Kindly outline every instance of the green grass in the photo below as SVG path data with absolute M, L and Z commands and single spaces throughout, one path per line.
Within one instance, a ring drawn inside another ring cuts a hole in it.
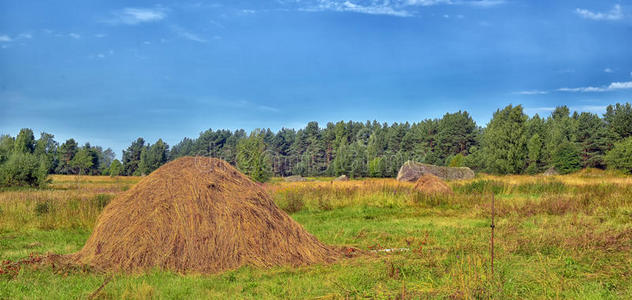
M 527 298 L 625 299 L 632 295 L 632 187 L 600 182 L 588 185 L 573 185 L 558 181 L 514 184 L 500 180 L 477 179 L 463 184 L 454 184 L 456 194 L 452 197 L 422 197 L 399 184 L 387 182 L 380 186 L 356 181 L 334 185 L 327 183 L 274 184 L 270 190 L 282 207 L 287 206 L 288 192 L 305 203 L 290 215 L 324 243 L 360 248 L 364 254 L 327 265 L 316 265 L 297 268 L 287 267 L 261 268 L 246 267 L 214 275 L 180 274 L 159 270 L 138 274 L 107 274 L 73 268 L 46 265 L 24 266 L 16 276 L 0 275 L 0 298 L 31 299 L 35 298 L 64 299 L 88 298 L 108 277 L 112 279 L 97 295 L 103 299 L 265 298 L 306 299 L 375 298 L 379 299 L 470 298 L 522 299 Z M 96 191 L 81 192 L 83 196 L 64 194 L 66 201 L 56 194 L 34 195 L 39 191 L 28 191 L 23 196 L 19 190 L 0 198 L 0 219 L 0 254 L 0 259 L 14 261 L 28 257 L 32 253 L 71 253 L 80 249 L 90 234 L 93 214 L 85 214 L 85 221 L 51 220 L 50 214 L 67 219 L 83 210 L 92 212 L 110 199 Z M 492 278 L 489 250 L 490 227 L 488 198 L 481 196 L 491 187 L 503 186 L 498 190 L 495 271 Z M 46 197 L 53 197 L 52 203 L 63 208 L 38 214 L 35 208 Z M 376 252 L 372 250 L 408 248 L 408 251 Z M 83 199 L 87 204 L 75 206 L 76 212 L 70 209 L 77 199 Z M 318 203 L 324 199 L 332 203 L 327 206 Z

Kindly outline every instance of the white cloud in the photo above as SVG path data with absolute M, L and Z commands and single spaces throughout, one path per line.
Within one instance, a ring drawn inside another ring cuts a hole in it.
M 568 88 L 561 88 L 556 91 L 569 92 L 602 92 L 618 90 L 627 89 L 632 89 L 632 80 L 627 82 L 613 82 L 606 86 L 596 87 L 590 86 L 586 87 Z
M 452 4 L 454 3 L 450 0 L 407 0 L 405 3 L 409 5 L 429 6 L 444 4 Z
M 81 38 L 81 35 L 74 33 L 69 33 L 68 36 L 74 39 L 78 39 Z
M 520 91 L 515 93 L 515 94 L 526 95 L 539 95 L 548 94 L 548 91 L 534 90 L 528 90 L 526 91 Z
M 12 38 L 10 36 L 6 35 L 0 35 L 0 42 L 11 42 L 12 40 Z
M 419 7 L 425 7 L 441 5 L 464 5 L 476 7 L 490 7 L 505 3 L 505 0 L 381 0 L 316 0 L 306 1 L 297 0 L 289 2 L 298 3 L 300 7 L 299 11 L 316 12 L 326 11 L 349 12 L 376 15 L 383 15 L 401 17 L 408 17 L 415 16 L 418 11 Z M 459 14 L 458 18 L 464 17 Z
M 19 34 L 17 38 L 20 39 L 31 39 L 32 37 L 32 35 L 28 33 L 23 33 Z
M 111 19 L 106 21 L 107 23 L 116 24 L 136 25 L 137 24 L 155 22 L 163 20 L 167 15 L 164 9 L 160 8 L 124 8 L 123 10 L 117 11 L 113 13 L 114 17 Z
M 172 30 L 180 37 L 189 40 L 202 43 L 206 43 L 208 41 L 207 40 L 194 33 L 190 32 L 179 26 L 171 26 Z
M 381 4 L 367 3 L 366 5 L 356 4 L 350 1 L 344 1 L 344 2 L 332 0 L 320 0 L 318 5 L 301 8 L 298 10 L 311 12 L 328 11 L 347 12 L 351 12 L 375 15 L 385 15 L 403 17 L 408 17 L 413 15 L 405 10 L 398 10 L 394 9 L 391 3 L 387 2 Z
M 503 0 L 476 0 L 472 1 L 463 1 L 459 3 L 461 4 L 465 4 L 473 6 L 484 7 L 490 7 L 500 5 L 505 3 L 505 1 Z
M 94 36 L 97 38 L 103 38 L 107 36 L 106 34 L 95 34 Z
M 620 89 L 632 89 L 632 81 L 628 81 L 630 82 L 615 82 L 611 83 L 608 87 L 609 90 Z
M 587 9 L 583 9 L 577 8 L 575 12 L 580 16 L 587 19 L 596 20 L 619 20 L 623 18 L 623 13 L 620 5 L 616 4 L 613 9 L 608 12 L 594 12 Z
M 613 73 L 614 71 L 610 68 L 605 68 L 603 71 L 607 73 Z
M 411 6 L 423 6 L 446 5 L 466 5 L 480 7 L 490 7 L 500 5 L 505 3 L 505 0 L 454 0 L 456 1 L 448 0 L 408 0 L 404 3 Z

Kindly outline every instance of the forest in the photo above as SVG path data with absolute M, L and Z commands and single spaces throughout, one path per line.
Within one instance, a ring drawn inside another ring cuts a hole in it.
M 72 137 L 59 145 L 53 134 L 42 132 L 37 140 L 31 129 L 24 128 L 14 137 L 5 134 L 0 137 L 0 186 L 45 186 L 49 174 L 109 175 L 114 176 L 147 175 L 165 163 L 183 156 L 208 156 L 221 158 L 234 165 L 257 181 L 265 181 L 271 176 L 336 176 L 344 174 L 351 177 L 394 177 L 403 163 L 410 160 L 437 165 L 466 166 L 478 171 L 494 174 L 536 174 L 553 167 L 563 175 L 584 168 L 617 169 L 627 173 L 632 172 L 632 106 L 628 103 L 608 105 L 603 116 L 587 112 L 571 112 L 567 106 L 556 107 L 549 116 L 528 116 L 521 105 L 510 105 L 496 111 L 485 128 L 477 124 L 466 110 L 447 114 L 438 119 L 428 119 L 414 123 L 380 123 L 376 121 L 357 122 L 351 121 L 330 122 L 323 126 L 315 122 L 309 122 L 306 127 L 299 130 L 284 128 L 276 132 L 266 129 L 255 129 L 249 133 L 242 129 L 233 131 L 208 129 L 195 138 L 186 137 L 171 147 L 160 138 L 152 144 L 140 137 L 133 141 L 123 152 L 120 161 L 111 149 L 87 144 L 79 145 Z

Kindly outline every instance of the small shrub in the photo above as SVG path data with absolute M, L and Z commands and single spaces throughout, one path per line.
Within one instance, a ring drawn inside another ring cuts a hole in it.
M 299 193 L 295 191 L 289 190 L 284 194 L 285 201 L 280 205 L 282 209 L 288 213 L 294 213 L 300 211 L 304 206 L 304 202 L 302 198 L 302 194 Z
M 39 216 L 49 213 L 50 209 L 50 205 L 51 206 L 49 202 L 40 202 L 36 204 L 35 209 L 35 213 Z
M 463 167 L 465 163 L 465 157 L 460 153 L 451 158 L 449 161 L 448 166 L 451 167 Z
M 29 153 L 14 153 L 9 156 L 8 160 L 0 165 L 0 186 L 10 187 L 15 186 L 31 186 L 35 187 L 40 186 L 44 186 L 47 182 L 47 172 L 48 172 L 46 160 Z
M 93 198 L 93 202 L 99 209 L 103 209 L 110 201 L 113 197 L 112 195 L 104 194 L 98 194 Z
M 326 198 L 322 197 L 321 196 L 318 200 L 318 208 L 321 210 L 325 211 L 329 211 L 333 209 L 333 207 L 330 200 Z

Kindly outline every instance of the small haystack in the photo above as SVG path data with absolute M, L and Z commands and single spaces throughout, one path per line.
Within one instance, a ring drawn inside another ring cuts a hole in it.
M 559 175 L 559 173 L 555 167 L 553 166 L 550 167 L 550 168 L 546 170 L 543 174 L 545 176 L 552 176 Z
M 214 273 L 247 265 L 262 266 L 285 265 L 303 265 L 315 263 L 330 262 L 336 259 L 337 251 L 321 243 L 275 205 L 270 196 L 258 185 L 224 161 L 218 159 L 197 157 L 184 157 L 168 163 L 143 179 L 133 188 L 117 197 L 107 206 L 100 217 L 92 234 L 82 250 L 70 256 L 73 261 L 94 266 L 100 269 L 111 270 L 137 271 L 156 267 L 182 272 Z
M 293 176 L 284 177 L 284 181 L 287 182 L 303 182 L 307 181 L 307 179 L 299 175 L 291 175 Z
M 475 173 L 470 168 L 464 167 L 445 167 L 426 164 L 411 161 L 407 161 L 400 169 L 397 176 L 397 180 L 400 181 L 416 182 L 422 175 L 431 174 L 436 176 L 444 180 L 458 180 L 471 179 L 475 177 Z
M 349 178 L 345 175 L 344 174 L 334 179 L 334 181 L 349 181 Z
M 452 195 L 453 192 L 449 185 L 438 177 L 432 174 L 428 173 L 429 174 L 425 174 L 418 179 L 415 184 L 414 189 L 425 194 L 432 195 Z

